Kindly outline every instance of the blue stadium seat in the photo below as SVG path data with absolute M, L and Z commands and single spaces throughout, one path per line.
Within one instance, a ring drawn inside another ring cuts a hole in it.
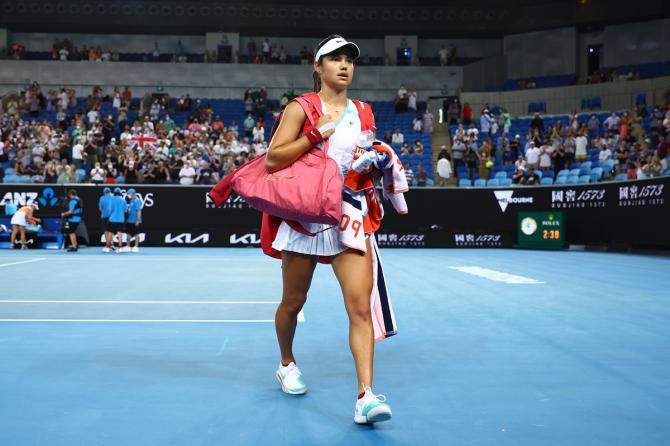
M 569 175 L 570 176 L 579 176 L 580 174 L 580 169 L 578 168 L 574 168 L 570 170 Z
M 500 179 L 499 182 L 500 186 L 511 186 L 513 182 L 512 179 L 508 178 L 503 178 L 505 179 Z
M 553 179 L 550 177 L 544 177 L 543 179 L 542 177 L 540 184 L 543 185 L 553 185 Z
M 591 181 L 591 176 L 589 175 L 583 175 L 578 178 L 578 182 L 579 184 L 583 184 L 590 183 Z
M 557 177 L 558 178 L 562 177 L 566 177 L 569 175 L 570 171 L 571 170 L 566 169 L 562 169 L 562 170 L 558 172 Z
M 603 175 L 603 169 L 600 167 L 596 167 L 592 169 L 591 170 L 590 174 L 591 178 L 591 181 L 594 182 L 600 181 Z
M 486 185 L 488 186 L 486 187 L 494 187 L 499 186 L 499 180 L 498 178 L 494 178 L 487 181 Z
M 563 185 L 567 184 L 568 177 L 569 179 L 570 177 L 568 176 L 560 176 L 556 178 L 555 184 L 558 185 Z
M 498 179 L 503 179 L 507 178 L 507 172 L 503 171 L 502 171 L 495 173 L 495 178 Z
M 485 187 L 486 185 L 486 180 L 479 178 L 474 181 L 474 186 L 477 187 Z
M 460 179 L 458 183 L 459 187 L 471 187 L 472 185 L 472 183 L 470 179 Z
M 566 184 L 577 184 L 579 180 L 579 176 L 577 175 L 569 175 L 566 180 Z
M 588 168 L 589 170 L 592 166 L 592 162 L 590 161 L 584 161 L 586 162 L 582 162 L 580 166 L 580 169 Z
M 628 178 L 626 173 L 620 173 L 616 175 L 615 178 L 616 181 L 626 181 Z

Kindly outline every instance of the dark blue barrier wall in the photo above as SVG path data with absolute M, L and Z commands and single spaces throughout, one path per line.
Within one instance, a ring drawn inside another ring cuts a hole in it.
M 516 215 L 518 211 L 564 211 L 566 240 L 570 244 L 607 245 L 624 245 L 633 247 L 670 249 L 670 237 L 667 230 L 670 213 L 669 177 L 646 180 L 549 187 L 448 189 L 415 189 L 406 194 L 410 215 L 400 216 L 386 203 L 386 216 L 377 237 L 381 246 L 417 247 L 511 247 L 516 243 L 517 225 Z M 188 186 L 135 186 L 144 203 L 142 232 L 144 245 L 157 246 L 259 246 L 260 214 L 238 197 L 230 199 L 223 208 L 214 208 L 205 195 L 210 187 Z M 20 205 L 34 198 L 41 203 L 38 216 L 59 215 L 57 197 L 65 194 L 65 187 L 49 185 L 4 185 L 0 186 L 0 201 L 9 200 Z M 73 185 L 84 201 L 84 217 L 92 241 L 100 240 L 100 221 L 96 203 L 103 187 L 88 185 Z

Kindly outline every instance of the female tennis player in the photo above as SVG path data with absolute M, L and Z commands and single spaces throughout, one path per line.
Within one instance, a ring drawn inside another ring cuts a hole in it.
M 328 257 L 341 287 L 349 320 L 349 343 L 356 367 L 359 394 L 355 406 L 354 422 L 361 424 L 390 420 L 392 412 L 383 395 L 375 395 L 371 390 L 373 375 L 374 338 L 370 302 L 373 280 L 370 240 L 366 239 L 367 252 L 351 249 L 341 243 L 340 228 L 323 224 L 301 223 L 313 236 L 303 235 L 282 221 L 271 247 L 282 253 L 283 296 L 275 316 L 276 330 L 282 359 L 276 374 L 283 391 L 290 394 L 304 394 L 307 389 L 292 349 L 298 315 L 305 302 L 318 258 Z M 361 134 L 361 122 L 356 106 L 348 97 L 347 91 L 354 74 L 354 60 L 361 54 L 357 45 L 337 35 L 332 35 L 320 42 L 315 51 L 314 74 L 314 91 L 318 93 L 323 113 L 316 124 L 321 139 L 328 140 L 328 156 L 337 161 L 343 178 L 352 168 L 357 142 Z M 290 165 L 313 146 L 314 135 L 301 135 L 307 117 L 303 109 L 296 101 L 288 104 L 270 145 L 266 160 L 268 170 L 277 171 Z

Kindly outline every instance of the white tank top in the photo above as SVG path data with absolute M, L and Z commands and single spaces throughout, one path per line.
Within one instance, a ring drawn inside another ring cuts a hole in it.
M 342 177 L 346 176 L 350 169 L 352 164 L 356 143 L 361 132 L 361 123 L 357 108 L 353 102 L 348 99 L 346 108 L 340 119 L 336 124 L 335 130 L 328 140 L 328 156 L 333 159 L 338 163 Z M 327 112 L 326 104 L 322 101 L 322 111 L 325 115 Z

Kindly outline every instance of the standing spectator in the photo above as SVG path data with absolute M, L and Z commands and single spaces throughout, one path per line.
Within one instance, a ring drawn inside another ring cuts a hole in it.
M 433 132 L 434 118 L 433 114 L 431 113 L 430 109 L 426 109 L 426 110 L 423 116 L 423 124 L 424 132 L 430 134 Z
M 532 129 L 536 129 L 539 133 L 540 134 L 544 134 L 544 122 L 542 118 L 540 117 L 539 113 L 536 112 L 531 122 L 530 128 Z
M 194 184 L 194 179 L 196 175 L 195 169 L 192 166 L 190 161 L 184 161 L 184 165 L 179 172 L 180 184 L 185 185 L 190 185 Z
M 472 107 L 471 107 L 469 103 L 465 102 L 463 108 L 463 123 L 466 125 L 470 125 L 472 121 L 473 113 Z
M 253 60 L 257 53 L 257 49 L 256 42 L 254 41 L 253 37 L 251 37 L 247 44 L 247 52 L 249 56 L 249 61 Z
M 563 144 L 558 143 L 555 147 L 555 149 L 552 154 L 552 159 L 555 172 L 559 172 L 565 168 L 566 162 L 568 158 Z M 573 155 L 574 158 L 574 152 Z
M 603 123 L 605 129 L 609 134 L 613 134 L 618 133 L 621 120 L 616 113 L 612 113 Z
M 481 133 L 485 134 L 486 136 L 490 136 L 492 133 L 492 126 L 495 121 L 492 117 L 488 109 L 484 109 L 481 115 L 480 120 L 480 127 Z
M 266 39 L 262 42 L 262 47 L 263 63 L 268 63 L 270 62 L 271 50 L 271 46 L 268 38 L 264 38 Z
M 588 141 L 584 131 L 581 131 L 575 139 L 575 159 L 579 162 L 585 161 L 587 157 L 587 151 Z
M 83 168 L 83 158 L 84 146 L 82 142 L 84 138 L 80 136 L 75 144 L 72 149 L 72 153 L 71 157 L 73 162 L 77 169 Z
M 540 148 L 540 153 L 539 164 L 540 168 L 543 172 L 549 170 L 552 166 L 552 155 L 554 151 L 554 147 L 550 144 L 548 140 L 545 140 L 543 144 Z
M 264 129 L 262 125 L 262 122 L 258 121 L 252 131 L 252 139 L 255 143 L 256 141 L 260 142 L 265 142 Z
M 503 132 L 504 134 L 508 134 L 511 128 L 511 115 L 507 109 L 503 108 L 502 110 L 503 126 Z
M 536 169 L 539 164 L 539 158 L 541 153 L 540 149 L 536 147 L 534 142 L 530 140 L 529 146 L 526 152 L 526 163 L 528 168 Z
M 440 157 L 437 163 L 438 185 L 439 186 L 443 187 L 447 185 L 447 180 L 449 180 L 453 175 L 448 153 L 444 150 L 444 152 L 441 152 Z M 443 146 L 441 146 L 445 149 L 447 148 Z
M 409 99 L 408 96 L 408 92 L 404 85 L 405 84 L 401 84 L 397 92 L 395 100 L 395 112 L 400 113 L 407 112 Z
M 407 106 L 408 110 L 411 110 L 415 112 L 417 111 L 417 92 L 414 90 L 409 93 L 408 100 L 408 104 Z
M 160 51 L 158 42 L 155 41 L 154 43 L 154 47 L 151 54 L 152 54 L 152 58 L 154 62 L 158 62 L 160 58 Z
M 92 183 L 96 184 L 100 184 L 104 183 L 106 175 L 106 174 L 105 170 L 101 167 L 100 163 L 96 161 L 93 170 L 92 168 L 89 174 Z
M 449 52 L 443 44 L 440 49 L 439 51 L 438 49 L 438 55 L 441 67 L 447 65 Z
M 454 166 L 457 170 L 459 167 L 464 165 L 464 155 L 466 151 L 466 145 L 461 138 L 457 139 L 452 147 L 452 151 L 454 162 Z
M 592 138 L 599 136 L 600 124 L 600 122 L 594 113 L 593 113 L 588 121 L 587 125 L 589 133 Z
M 477 150 L 477 155 L 479 162 L 479 174 L 481 179 L 488 180 L 489 176 L 490 169 L 493 165 L 492 156 L 491 138 L 487 138 L 484 143 Z
M 243 121 L 243 125 L 245 130 L 245 136 L 249 138 L 253 138 L 253 130 L 255 126 L 255 121 L 253 117 L 252 113 L 248 113 L 247 118 Z
M 67 48 L 66 47 L 62 47 L 59 51 L 58 53 L 61 61 L 67 61 L 69 56 L 69 52 Z

